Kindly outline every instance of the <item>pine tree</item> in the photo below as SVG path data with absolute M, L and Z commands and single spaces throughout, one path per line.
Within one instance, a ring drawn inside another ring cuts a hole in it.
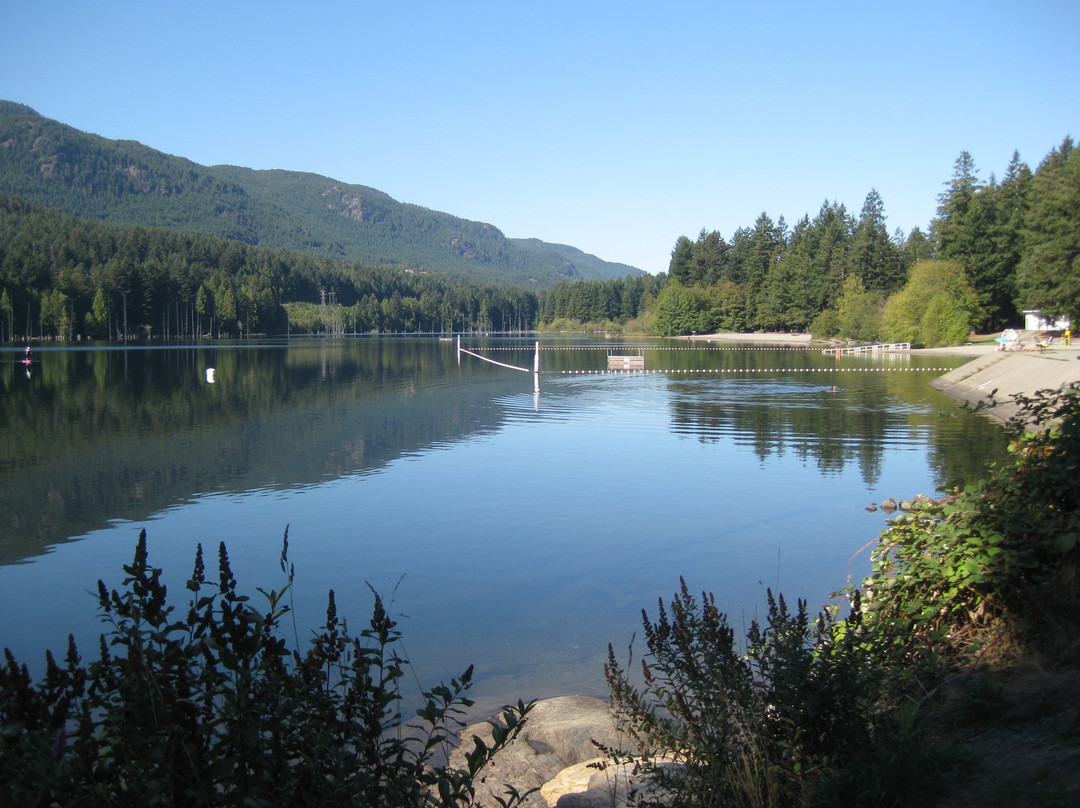
M 1044 315 L 1051 317 L 1067 316 L 1075 323 L 1080 322 L 1080 154 L 1068 136 L 1060 146 L 1052 151 L 1039 166 L 1031 182 L 1031 202 L 1027 217 L 1027 244 L 1017 277 L 1020 301 L 1023 306 L 1040 309 Z
M 862 279 L 867 289 L 883 292 L 887 294 L 899 288 L 904 283 L 904 274 L 897 248 L 889 236 L 887 228 L 883 202 L 876 189 L 872 189 L 867 196 L 853 234 L 850 263 L 853 271 Z

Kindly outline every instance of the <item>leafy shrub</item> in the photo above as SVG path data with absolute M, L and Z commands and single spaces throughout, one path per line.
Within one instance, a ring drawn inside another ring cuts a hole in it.
M 839 759 L 869 744 L 876 734 L 876 671 L 868 664 L 858 607 L 841 623 L 830 610 L 811 620 L 802 600 L 792 613 L 782 598 L 768 594 L 769 611 L 766 626 L 752 624 L 741 652 L 734 632 L 709 593 L 696 600 L 683 582 L 668 611 L 661 602 L 656 623 L 642 613 L 648 652 L 641 662 L 643 686 L 635 685 L 610 648 L 605 671 L 615 709 L 643 752 L 641 768 L 650 784 L 649 797 L 665 805 L 708 806 L 802 805 L 811 802 L 813 788 L 829 779 Z
M 1080 628 L 1080 395 L 1080 384 L 1071 384 L 1058 391 L 1040 391 L 1031 397 L 1015 396 L 1021 406 L 1013 421 L 1012 459 L 979 484 L 970 486 L 943 504 L 897 519 L 883 534 L 873 557 L 874 570 L 867 582 L 867 617 L 884 648 L 891 648 L 899 658 L 933 665 L 945 658 L 1029 648 L 1076 656 L 1080 650 L 1075 639 Z
M 831 609 L 811 620 L 802 601 L 794 612 L 769 592 L 766 625 L 752 624 L 742 646 L 710 594 L 695 599 L 684 583 L 668 609 L 661 601 L 655 623 L 642 613 L 648 653 L 641 661 L 641 684 L 637 684 L 610 649 L 606 671 L 612 703 L 640 751 L 638 769 L 650 787 L 635 793 L 638 805 L 705 806 L 915 805 L 941 797 L 942 785 L 967 764 L 953 745 L 926 743 L 921 720 L 927 691 L 910 691 L 920 670 L 940 671 L 943 662 L 978 663 L 996 648 L 1035 648 L 1079 656 L 1080 615 L 1080 383 L 1015 399 L 1022 406 L 1013 422 L 1013 459 L 978 484 L 941 503 L 900 517 L 883 532 L 863 594 L 853 591 L 851 615 L 840 621 Z M 985 686 L 968 696 L 973 709 L 985 714 L 1001 697 Z M 629 757 L 616 749 L 616 762 Z
M 280 564 L 289 581 L 281 591 L 261 591 L 266 603 L 262 612 L 238 592 L 223 542 L 219 549 L 217 585 L 206 582 L 201 545 L 187 586 L 192 598 L 184 616 L 168 605 L 160 570 L 149 566 L 144 530 L 120 592 L 98 583 L 98 601 L 107 631 L 101 638 L 99 659 L 84 668 L 72 639 L 63 665 L 48 654 L 44 680 L 36 685 L 7 649 L 0 671 L 0 805 L 218 806 L 456 806 L 473 802 L 472 776 L 521 728 L 528 706 L 505 707 L 491 748 L 478 741 L 467 757 L 469 770 L 452 770 L 443 764 L 465 708 L 472 670 L 426 693 L 416 723 L 402 722 L 399 685 L 407 663 L 396 651 L 400 635 L 377 593 L 369 625 L 354 638 L 337 615 L 333 590 L 329 594 L 326 622 L 303 655 L 275 634 L 289 608 L 284 602 L 294 574 L 287 560 L 287 530 Z M 510 805 L 523 796 L 509 793 Z
M 886 340 L 893 342 L 909 342 L 930 347 L 960 343 L 969 335 L 973 326 L 985 316 L 978 304 L 977 296 L 968 281 L 963 267 L 953 261 L 920 261 L 912 269 L 905 287 L 890 297 L 885 305 L 882 324 Z

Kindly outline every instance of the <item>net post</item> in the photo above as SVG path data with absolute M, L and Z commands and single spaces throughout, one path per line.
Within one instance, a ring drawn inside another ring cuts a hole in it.
M 535 343 L 533 376 L 534 378 L 534 393 L 539 393 L 539 368 L 540 362 L 539 347 L 539 343 L 537 340 Z

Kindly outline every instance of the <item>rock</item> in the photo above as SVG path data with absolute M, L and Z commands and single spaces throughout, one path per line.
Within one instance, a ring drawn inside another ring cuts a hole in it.
M 924 494 L 917 494 L 911 499 L 900 502 L 900 508 L 905 511 L 909 511 L 920 510 L 934 504 L 934 500 L 930 497 Z
M 892 498 L 884 499 L 881 505 L 882 510 L 888 512 L 892 512 L 896 510 L 898 506 L 896 500 Z
M 606 766 L 606 757 L 596 757 L 590 760 L 577 763 L 565 768 L 540 788 L 540 795 L 544 798 L 546 806 L 556 805 L 561 797 L 567 794 L 576 794 L 587 791 L 594 775 L 599 773 L 599 766 Z
M 875 512 L 879 509 L 877 505 L 872 503 L 864 508 L 869 512 Z
M 554 786 L 550 791 L 546 785 L 542 792 L 557 797 L 555 801 L 547 800 L 548 808 L 626 808 L 629 802 L 628 794 L 635 794 L 634 804 L 648 803 L 657 799 L 656 789 L 635 772 L 635 763 L 610 764 L 603 757 L 568 768 L 547 786 Z M 654 766 L 679 768 L 676 763 L 654 759 Z M 556 790 L 563 785 L 566 790 Z M 590 773 L 586 780 L 584 772 Z
M 567 769 L 593 760 L 602 754 L 594 742 L 620 751 L 635 752 L 627 735 L 618 730 L 607 701 L 581 696 L 564 696 L 537 702 L 528 715 L 525 725 L 519 735 L 498 754 L 480 774 L 476 795 L 477 804 L 485 808 L 496 808 L 498 803 L 495 797 L 504 795 L 506 783 L 521 791 L 543 787 Z M 462 747 L 452 752 L 449 763 L 454 768 L 465 768 L 464 750 L 471 750 L 474 735 L 489 743 L 491 737 L 491 726 L 484 722 L 471 725 L 461 731 Z M 543 796 L 540 791 L 530 796 L 525 805 L 540 808 L 554 804 L 565 792 L 552 785 Z M 571 782 L 576 789 L 588 784 L 584 774 L 593 772 L 582 764 L 580 772 L 566 774 L 564 785 Z

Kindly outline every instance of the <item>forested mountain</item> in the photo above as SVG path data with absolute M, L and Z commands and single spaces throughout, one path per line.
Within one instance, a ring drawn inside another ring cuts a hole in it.
M 644 273 L 630 266 L 606 262 L 571 247 L 549 244 L 533 239 L 507 239 L 497 227 L 397 201 L 377 189 L 347 184 L 315 174 L 277 170 L 260 171 L 232 166 L 202 166 L 131 141 L 108 140 L 45 118 L 26 106 L 0 100 L 0 191 L 50 209 L 105 222 L 174 230 L 351 261 L 458 275 L 479 283 L 504 283 L 535 289 L 547 288 L 564 279 L 604 279 Z
M 888 232 L 884 200 L 872 189 L 856 217 L 840 202 L 826 200 L 815 216 L 804 215 L 792 226 L 765 213 L 727 238 L 715 230 L 676 239 L 667 275 L 652 276 L 535 239 L 507 239 L 494 227 L 399 203 L 379 191 L 304 173 L 199 166 L 131 142 L 109 141 L 42 118 L 28 108 L 0 101 L 0 338 L 172 336 L 297 332 L 516 330 L 591 327 L 668 335 L 720 331 L 812 331 L 816 336 L 939 344 L 965 339 L 972 329 L 991 331 L 1020 324 L 1025 307 L 1080 322 L 1080 154 L 1068 136 L 1032 171 L 1015 153 L 1002 178 L 980 179 L 972 156 L 961 152 L 927 231 Z
M 454 330 L 524 330 L 532 327 L 539 305 L 536 291 L 501 285 L 480 285 L 451 276 L 364 265 L 301 253 L 248 246 L 242 242 L 155 228 L 100 223 L 67 215 L 0 194 L 0 341 L 56 337 L 101 339 L 162 338 L 170 339 L 262 333 L 424 332 Z

